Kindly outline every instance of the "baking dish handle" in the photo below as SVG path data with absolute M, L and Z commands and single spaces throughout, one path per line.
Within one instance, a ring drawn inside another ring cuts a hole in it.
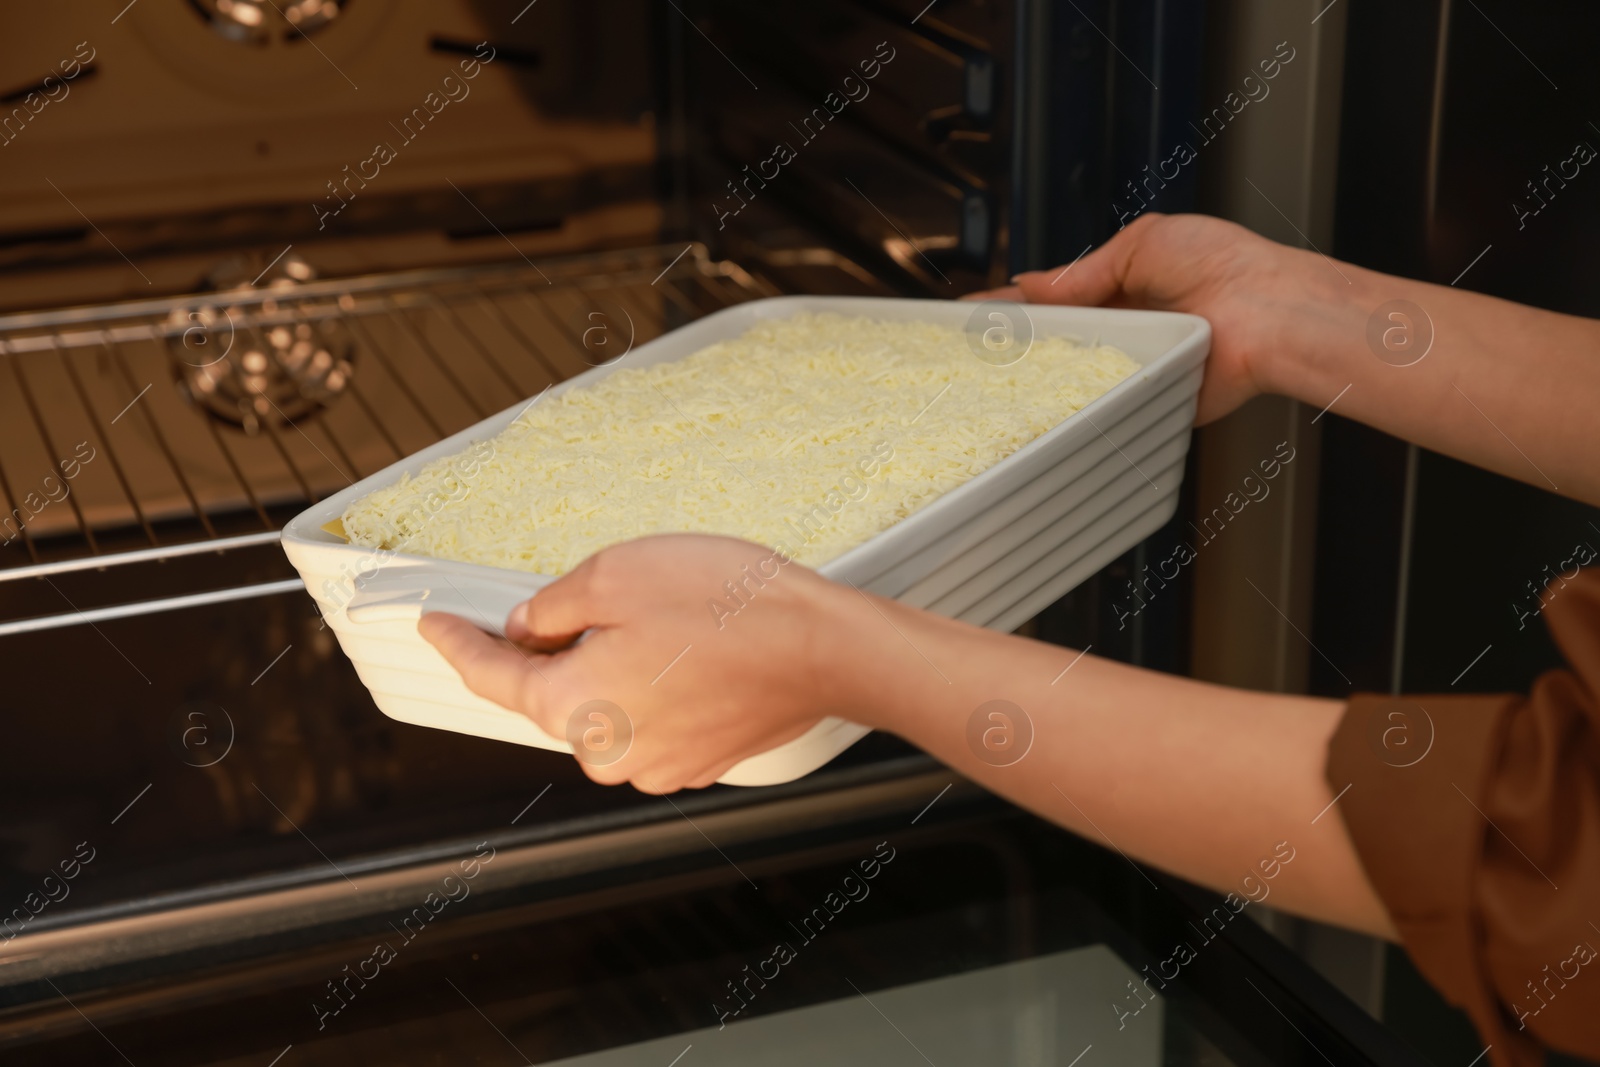
M 412 629 L 423 613 L 442 610 L 462 617 L 487 631 L 504 636 L 504 622 L 511 609 L 537 592 L 536 588 L 497 578 L 487 580 L 458 574 L 448 579 L 436 572 L 414 578 L 402 573 L 368 582 L 344 608 L 347 621 L 355 627 L 401 623 Z M 868 728 L 832 718 L 822 720 L 803 736 L 739 762 L 718 781 L 735 785 L 768 785 L 793 780 L 818 768 L 866 733 Z
M 488 632 L 504 637 L 504 623 L 511 610 L 538 590 L 499 579 L 490 581 L 464 576 L 449 577 L 434 572 L 423 579 L 409 579 L 404 576 L 370 582 L 356 592 L 344 609 L 347 620 L 357 626 L 394 622 L 416 622 L 424 613 L 442 611 L 462 617 Z

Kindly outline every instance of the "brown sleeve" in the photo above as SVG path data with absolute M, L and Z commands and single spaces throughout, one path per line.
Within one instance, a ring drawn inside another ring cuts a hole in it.
M 1547 592 L 1543 616 L 1568 665 L 1538 677 L 1529 695 L 1356 695 L 1330 744 L 1326 774 L 1335 793 L 1349 786 L 1337 805 L 1367 872 L 1417 967 L 1448 1000 L 1470 1013 L 1496 1065 L 1538 1064 L 1544 1046 L 1600 1059 L 1600 821 L 1600 571 L 1597 567 Z

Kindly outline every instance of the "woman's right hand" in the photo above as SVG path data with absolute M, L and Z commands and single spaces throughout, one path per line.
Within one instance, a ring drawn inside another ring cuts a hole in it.
M 1213 338 L 1196 420 L 1199 425 L 1220 418 L 1262 391 L 1282 391 L 1275 364 L 1290 355 L 1311 355 L 1331 337 L 1361 338 L 1369 308 L 1354 299 L 1367 274 L 1358 268 L 1270 241 L 1237 224 L 1202 215 L 1164 215 L 1151 213 L 1141 216 L 1100 247 L 1069 266 L 1019 274 L 1011 287 L 970 296 L 966 299 L 1015 299 L 1033 303 L 1101 306 L 1179 311 L 1200 315 L 1212 324 Z

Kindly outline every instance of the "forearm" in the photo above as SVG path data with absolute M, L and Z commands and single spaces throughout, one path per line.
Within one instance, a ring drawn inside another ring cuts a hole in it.
M 1589 320 L 1531 308 L 1487 296 L 1340 265 L 1348 284 L 1314 253 L 1290 252 L 1291 256 L 1316 258 L 1320 267 L 1306 303 L 1285 315 L 1283 344 L 1256 362 L 1259 386 L 1293 397 L 1319 410 L 1338 399 L 1333 411 L 1420 445 L 1546 489 L 1600 504 L 1600 422 L 1592 408 L 1600 391 L 1600 326 Z M 1380 318 L 1377 352 L 1369 341 L 1369 318 L 1391 300 L 1409 300 L 1427 315 L 1413 323 L 1413 344 L 1423 343 L 1431 322 L 1432 345 L 1417 363 L 1401 366 L 1422 353 L 1386 350 L 1381 341 L 1382 330 L 1393 328 L 1392 341 L 1402 342 L 1402 322 Z
M 1325 810 L 1334 799 L 1321 773 L 1327 744 L 1343 708 L 1338 702 L 1226 689 L 1111 662 L 1031 640 L 992 633 L 875 598 L 869 612 L 854 592 L 855 609 L 840 604 L 828 654 L 847 690 L 839 698 L 870 724 L 905 737 L 994 792 L 1131 857 L 1224 892 L 1247 893 L 1240 884 L 1285 841 L 1296 855 L 1271 884 L 1272 903 L 1297 913 L 1390 937 L 1393 929 L 1366 876 L 1340 819 Z M 978 707 L 997 698 L 1013 702 L 1032 720 L 1032 748 L 1010 766 L 993 766 L 969 741 L 969 721 Z
M 1017 286 L 991 295 L 1046 303 L 1101 304 L 1183 311 L 1205 316 L 1213 326 L 1213 344 L 1196 415 L 1202 422 L 1221 417 L 1258 392 L 1286 394 L 1318 410 L 1328 407 L 1400 438 L 1565 495 L 1600 505 L 1600 423 L 1592 411 L 1600 389 L 1600 323 L 1525 307 L 1463 290 L 1389 276 L 1266 240 L 1232 224 L 1199 216 L 1146 215 L 1073 265 L 1019 276 Z M 1412 321 L 1389 318 L 1389 312 L 1408 310 Z M 1392 301 L 1409 301 L 1413 309 L 1388 307 Z

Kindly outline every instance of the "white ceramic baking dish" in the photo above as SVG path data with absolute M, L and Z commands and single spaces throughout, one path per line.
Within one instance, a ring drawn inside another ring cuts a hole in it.
M 1037 337 L 1066 336 L 1115 344 L 1142 366 L 1139 372 L 989 470 L 931 502 L 891 528 L 820 568 L 822 575 L 994 630 L 1011 630 L 1162 526 L 1174 513 L 1210 331 L 1205 319 L 1174 313 L 1030 305 L 1025 309 Z M 525 402 L 492 416 L 312 506 L 283 528 L 283 547 L 381 711 L 400 721 L 567 752 L 567 741 L 547 735 L 526 717 L 476 696 L 414 628 L 423 611 L 451 611 L 499 634 L 510 609 L 553 579 L 524 572 L 360 548 L 322 530 L 360 496 L 498 433 L 524 409 Z M 757 321 L 807 312 L 833 312 L 890 321 L 923 320 L 965 327 L 976 305 L 952 301 L 792 296 L 754 301 L 721 310 L 633 350 L 619 363 L 635 367 L 674 360 L 744 332 Z M 857 724 L 829 718 L 800 738 L 735 765 L 720 781 L 740 785 L 775 784 L 805 775 L 828 761 L 868 731 Z M 615 363 L 593 369 L 551 389 L 552 394 L 596 381 L 617 367 Z

